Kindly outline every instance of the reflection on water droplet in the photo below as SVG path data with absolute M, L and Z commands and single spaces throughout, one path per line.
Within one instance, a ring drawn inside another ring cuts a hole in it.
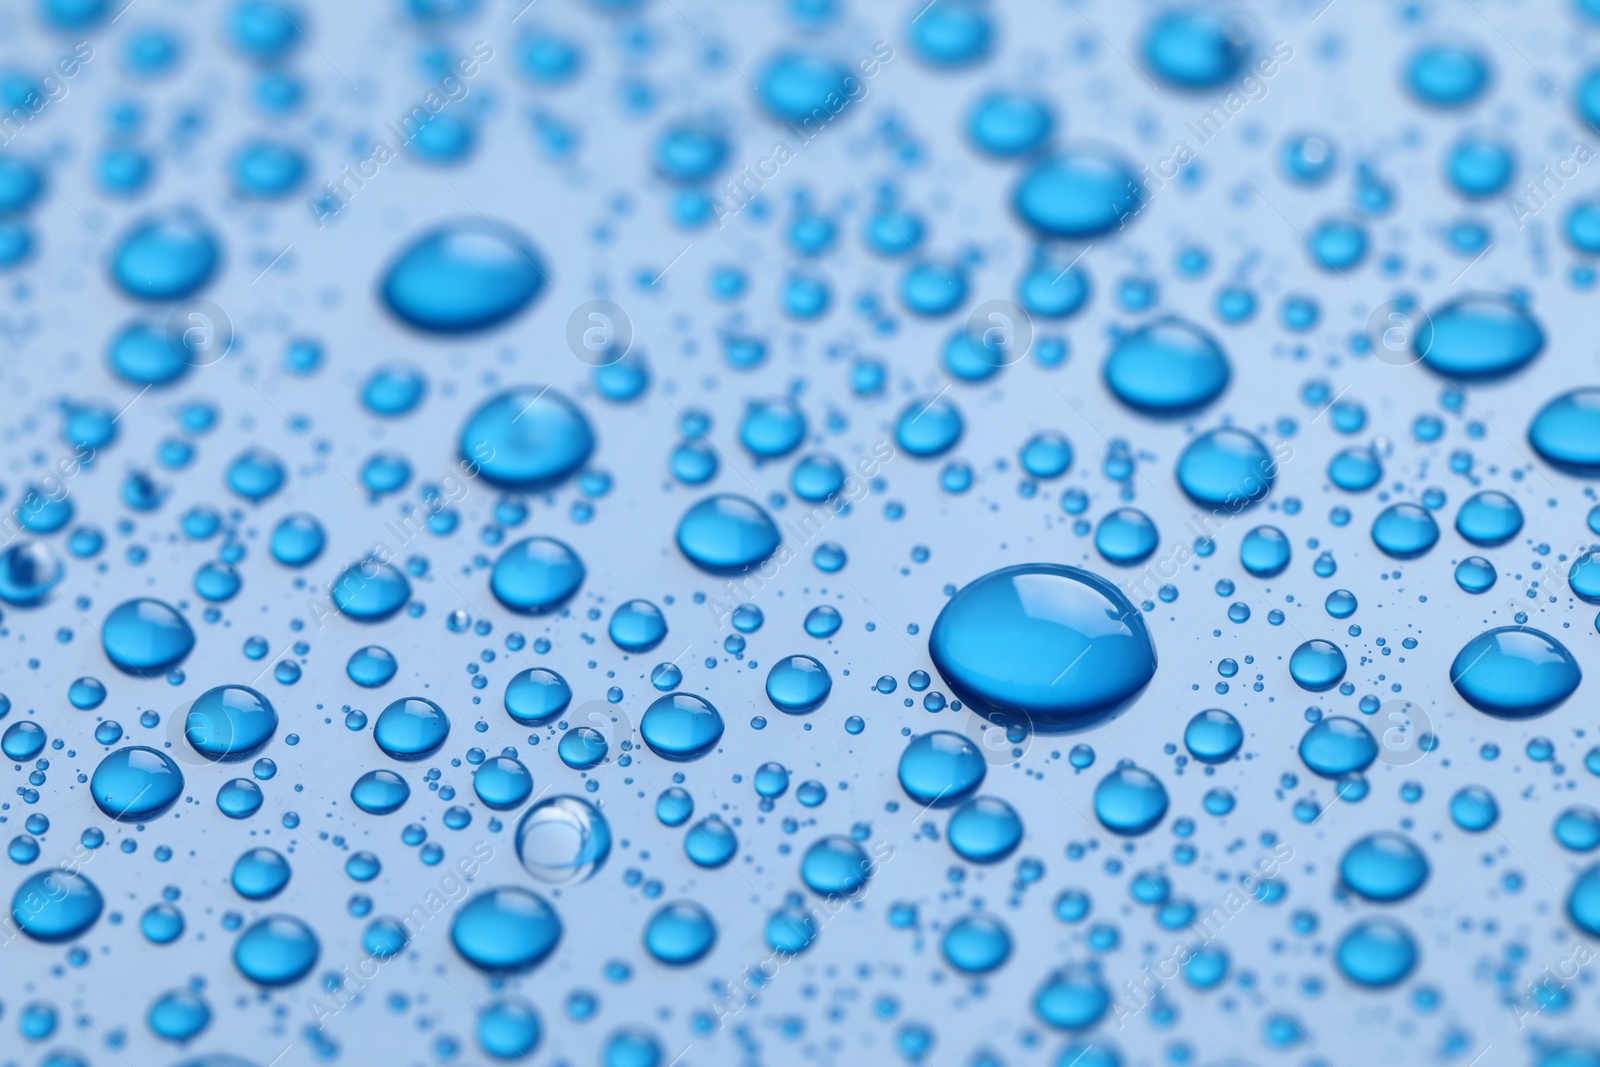
M 558 885 L 581 882 L 593 876 L 605 862 L 611 847 L 611 834 L 607 820 L 593 804 L 576 796 L 556 796 L 538 802 L 523 815 L 516 829 L 516 847 L 519 860 L 527 872 L 546 884 Z

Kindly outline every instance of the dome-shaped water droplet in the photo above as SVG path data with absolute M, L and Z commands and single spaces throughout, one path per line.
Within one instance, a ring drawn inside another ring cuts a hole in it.
M 973 708 L 995 716 L 1020 715 L 1041 729 L 1080 729 L 1103 721 L 1122 711 L 1144 688 L 1156 671 L 1156 654 L 1143 619 L 1118 589 L 1099 576 L 1078 568 L 1054 564 L 1030 564 L 1004 568 L 977 579 L 952 597 L 938 615 L 929 639 L 929 653 L 943 678 Z
M 716 926 L 709 913 L 698 904 L 688 901 L 678 901 L 664 905 L 651 917 L 646 926 L 644 936 L 645 947 L 656 960 L 671 966 L 686 966 L 703 958 L 715 944 L 717 933 Z
M 497 600 L 509 610 L 525 615 L 541 615 L 557 610 L 574 595 L 582 583 L 586 573 L 583 563 L 569 546 L 554 538 L 535 536 L 513 543 L 497 559 L 491 571 L 490 588 Z
M 1259 439 L 1245 431 L 1229 427 L 1223 427 L 1200 434 L 1184 449 L 1177 463 L 1176 474 L 1180 487 L 1192 501 L 1205 507 L 1237 513 L 1264 499 L 1273 488 L 1277 471 L 1277 460 Z
M 540 895 L 519 887 L 507 886 L 481 891 L 463 904 L 452 922 L 451 939 L 455 948 L 467 962 L 487 973 L 496 975 L 524 973 L 537 967 L 553 952 L 563 933 L 562 923 L 556 913 Z
M 291 876 L 291 869 L 286 859 L 278 852 L 269 848 L 255 848 L 245 852 L 236 860 L 230 876 L 230 881 L 235 891 L 248 900 L 257 901 L 269 899 L 281 892 L 287 885 Z
M 1222 13 L 1196 8 L 1179 8 L 1163 12 L 1152 20 L 1144 36 L 1143 49 L 1145 63 L 1156 78 L 1172 88 L 1193 91 L 1216 88 L 1235 80 L 1250 53 L 1251 44 L 1243 25 Z
M 685 761 L 697 759 L 711 751 L 721 739 L 724 729 L 722 717 L 715 707 L 699 696 L 682 692 L 667 694 L 655 700 L 647 709 L 639 724 L 640 734 L 652 752 L 668 760 Z
M 1378 918 L 1360 921 L 1343 935 L 1336 948 L 1335 959 L 1340 972 L 1353 983 L 1371 989 L 1387 988 L 1404 980 L 1416 966 L 1418 952 L 1415 942 L 1405 927 L 1391 919 Z
M 1522 530 L 1524 516 L 1515 501 L 1503 493 L 1490 490 L 1476 492 L 1464 502 L 1456 514 L 1455 527 L 1462 537 L 1473 544 L 1482 547 L 1493 547 L 1506 543 Z
M 951 816 L 946 832 L 948 843 L 957 854 L 969 862 L 981 864 L 999 863 L 1013 853 L 1022 840 L 1024 829 L 1022 821 L 1013 807 L 999 798 L 979 795 L 961 804 Z
M 1377 743 L 1365 726 L 1359 722 L 1343 716 L 1326 716 L 1310 727 L 1299 744 L 1299 754 L 1307 767 L 1322 777 L 1337 779 L 1366 769 L 1377 756 Z
M 130 746 L 111 752 L 102 759 L 90 780 L 90 791 L 96 804 L 104 814 L 119 821 L 140 822 L 155 818 L 170 808 L 181 796 L 184 784 L 182 772 L 172 759 L 160 751 L 145 746 Z
M 1225 762 L 1237 753 L 1243 742 L 1243 732 L 1237 720 L 1229 713 L 1220 709 L 1209 709 L 1196 714 L 1187 725 L 1184 735 L 1185 746 L 1194 758 L 1204 763 L 1213 764 Z
M 1407 502 L 1400 502 L 1385 508 L 1374 521 L 1371 532 L 1372 541 L 1385 555 L 1402 560 L 1414 559 L 1426 554 L 1438 542 L 1439 528 L 1431 513 L 1421 506 Z
M 785 657 L 776 662 L 769 672 L 766 682 L 766 693 L 773 705 L 785 713 L 797 715 L 806 714 L 817 709 L 827 700 L 832 684 L 830 675 L 820 662 L 809 656 L 800 654 Z
M 1196 413 L 1219 397 L 1229 383 L 1231 372 L 1227 357 L 1212 336 L 1186 320 L 1169 316 L 1118 337 L 1114 342 L 1103 369 L 1104 378 L 1113 395 L 1134 410 L 1147 415 L 1167 417 Z
M 93 926 L 103 911 L 104 901 L 99 889 L 82 873 L 62 868 L 53 868 L 35 873 L 20 881 L 13 896 L 10 913 L 18 929 L 32 940 L 47 944 L 63 943 L 79 937 Z
M 532 794 L 533 778 L 527 767 L 518 760 L 507 756 L 497 756 L 486 759 L 473 773 L 473 785 L 475 794 L 484 805 L 494 811 L 508 811 L 519 807 Z
M 262 986 L 272 988 L 290 985 L 305 977 L 315 965 L 320 953 L 320 945 L 313 931 L 301 919 L 286 915 L 274 915 L 260 919 L 245 929 L 235 944 L 233 956 L 237 968 L 248 979 Z
M 1454 659 L 1448 676 L 1458 692 L 1474 708 L 1500 719 L 1524 719 L 1544 714 L 1559 705 L 1577 689 L 1582 677 L 1577 661 L 1561 642 L 1539 630 L 1521 625 L 1491 629 L 1468 642 Z
M 496 486 L 523 491 L 541 491 L 559 484 L 590 459 L 595 443 L 593 432 L 583 412 L 562 394 L 548 387 L 529 385 L 500 392 L 476 408 L 463 427 L 459 444 L 461 460 Z
M 964 422 L 958 408 L 945 397 L 936 396 L 929 398 L 916 398 L 904 407 L 896 422 L 895 437 L 898 447 L 914 457 L 921 459 L 935 458 L 949 451 L 959 442 L 964 430 Z
M 143 219 L 135 223 L 115 245 L 108 264 L 112 279 L 129 296 L 141 300 L 165 302 L 181 300 L 194 294 L 210 281 L 220 264 L 221 246 L 213 230 L 196 213 L 178 211 Z
M 330 599 L 341 614 L 359 623 L 377 623 L 387 620 L 403 608 L 411 596 L 410 584 L 403 573 L 391 564 L 369 557 L 349 566 L 330 585 Z
M 847 836 L 829 835 L 821 838 L 808 847 L 801 861 L 800 873 L 802 881 L 814 892 L 825 897 L 844 896 L 854 894 L 866 886 L 874 870 L 874 866 L 863 849 Z
M 136 598 L 118 605 L 107 617 L 101 631 L 105 653 L 113 664 L 125 673 L 137 676 L 159 675 L 181 663 L 194 646 L 194 633 L 181 614 L 165 602 L 149 598 Z
M 625 602 L 616 609 L 609 622 L 608 633 L 612 641 L 625 652 L 641 653 L 651 650 L 661 643 L 668 631 L 665 617 L 657 606 L 648 601 L 635 599 Z
M 389 704 L 379 715 L 373 729 L 373 737 L 379 748 L 390 758 L 408 762 L 424 759 L 438 751 L 448 737 L 451 722 L 443 709 L 429 699 L 418 697 L 400 698 Z
M 564 678 L 552 670 L 534 667 L 526 669 L 515 675 L 507 685 L 504 697 L 505 710 L 519 724 L 527 726 L 543 725 L 560 715 L 570 704 L 573 693 Z
M 1561 394 L 1544 405 L 1533 419 L 1528 431 L 1529 441 L 1541 458 L 1563 472 L 1582 477 L 1600 477 L 1600 388 L 1586 387 Z
M 1119 228 L 1141 211 L 1145 199 L 1135 170 L 1119 155 L 1099 147 L 1079 146 L 1033 165 L 1026 171 L 1012 193 L 1012 204 L 1019 217 L 1041 237 L 1075 240 L 1091 239 Z
M 679 523 L 676 534 L 677 544 L 686 557 L 702 570 L 715 575 L 736 574 L 767 560 L 780 546 L 781 536 L 772 519 L 760 506 L 741 496 L 717 493 L 691 506 Z
M 851 98 L 850 87 L 852 77 L 847 69 L 827 58 L 814 54 L 786 51 L 774 56 L 765 63 L 756 78 L 756 91 L 759 102 L 772 118 L 787 124 L 812 124 L 807 129 L 829 122 L 846 108 Z
M 274 559 L 285 566 L 300 567 L 315 561 L 321 554 L 326 544 L 326 533 L 320 522 L 313 516 L 302 512 L 288 514 L 274 527 L 270 542 L 270 550 Z
M 1012 944 L 1009 932 L 1000 920 L 988 914 L 978 913 L 963 916 L 950 925 L 941 942 L 941 951 L 946 961 L 954 968 L 966 974 L 984 974 L 998 969 L 1010 956 Z
M 1592 937 L 1600 937 L 1600 863 L 1584 870 L 1575 881 L 1567 899 L 1567 912 L 1574 925 Z
M 918 804 L 928 806 L 950 806 L 966 800 L 980 787 L 986 774 L 987 765 L 982 752 L 965 735 L 949 731 L 931 731 L 914 738 L 901 755 L 898 767 L 898 777 L 902 787 Z
M 352 788 L 351 793 L 352 802 L 364 812 L 374 815 L 387 815 L 397 810 L 405 804 L 410 794 L 410 787 L 403 778 L 391 771 L 382 769 L 367 772 L 360 776 Z
M 1129 762 L 1123 762 L 1097 784 L 1094 796 L 1094 807 L 1097 818 L 1106 828 L 1119 835 L 1136 836 L 1146 833 L 1157 826 L 1168 810 L 1168 793 L 1158 777 Z
M 1347 849 L 1340 863 L 1340 876 L 1345 886 L 1367 900 L 1383 904 L 1403 900 L 1415 893 L 1428 878 L 1429 868 L 1426 858 L 1419 848 L 1403 835 L 1388 831 L 1382 831 L 1361 837 Z
M 381 284 L 382 300 L 395 315 L 414 327 L 432 333 L 455 335 L 485 330 L 505 322 L 527 308 L 546 286 L 546 274 L 538 252 L 526 238 L 507 224 L 480 219 L 456 220 L 428 231 L 408 243 L 389 264 Z
M 1286 569 L 1291 559 L 1291 545 L 1286 535 L 1276 527 L 1263 525 L 1254 528 L 1241 540 L 1240 553 L 1241 566 L 1253 576 L 1259 578 L 1275 577 Z
M 1291 655 L 1289 669 L 1292 677 L 1300 687 L 1312 692 L 1321 692 L 1330 689 L 1342 680 L 1347 668 L 1346 657 L 1340 648 L 1331 642 L 1321 639 L 1311 639 L 1300 644 Z
M 43 603 L 62 579 L 64 572 L 63 564 L 48 544 L 42 541 L 24 538 L 15 542 L 0 552 L 0 601 L 19 607 L 32 607 Z
M 210 689 L 191 704 L 185 720 L 184 737 L 201 756 L 213 761 L 232 762 L 251 756 L 270 740 L 278 726 L 278 715 L 269 700 L 257 691 L 247 686 L 227 685 Z
M 1418 327 L 1412 348 L 1427 367 L 1446 377 L 1463 381 L 1496 379 L 1512 374 L 1533 360 L 1544 347 L 1545 337 L 1541 326 L 1522 306 L 1499 294 L 1474 294 L 1456 300 L 1436 310 Z

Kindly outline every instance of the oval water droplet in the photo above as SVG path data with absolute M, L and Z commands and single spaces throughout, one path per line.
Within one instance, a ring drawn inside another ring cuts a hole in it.
M 32 874 L 20 882 L 12 898 L 11 915 L 17 927 L 30 939 L 45 944 L 63 943 L 79 937 L 93 926 L 103 912 L 104 900 L 98 888 L 82 873 L 62 868 L 53 868 Z
M 107 617 L 101 630 L 104 650 L 108 658 L 122 672 L 137 676 L 150 676 L 162 674 L 182 662 L 194 646 L 194 633 L 181 614 L 163 601 L 147 598 L 135 598 L 118 605 Z
M 1260 440 L 1248 432 L 1230 427 L 1222 427 L 1200 434 L 1184 449 L 1177 463 L 1176 473 L 1180 487 L 1191 500 L 1202 506 L 1237 513 L 1264 499 L 1272 490 L 1277 472 L 1277 460 Z
M 1167 791 L 1157 776 L 1129 762 L 1124 762 L 1118 766 L 1097 785 L 1094 796 L 1094 807 L 1097 818 L 1109 830 L 1122 836 L 1137 836 L 1146 833 L 1158 825 L 1167 812 L 1169 803 Z
M 1541 351 L 1546 340 L 1541 326 L 1521 305 L 1497 294 L 1472 294 L 1458 299 L 1436 310 L 1419 325 L 1412 346 L 1425 365 L 1445 377 L 1465 381 L 1498 379 L 1512 374 L 1531 362 Z
M 301 919 L 286 915 L 274 915 L 260 919 L 247 928 L 235 944 L 233 957 L 238 970 L 248 979 L 264 987 L 275 988 L 290 985 L 305 977 L 315 965 L 320 954 L 320 944 L 311 929 Z
M 1340 862 L 1340 876 L 1345 886 L 1367 900 L 1380 903 L 1393 903 L 1408 898 L 1421 888 L 1430 873 L 1427 859 L 1412 841 L 1403 835 L 1388 831 L 1381 831 L 1361 837 L 1347 849 Z
M 562 923 L 556 913 L 540 895 L 519 887 L 507 886 L 480 891 L 462 905 L 451 925 L 451 939 L 455 948 L 468 963 L 491 975 L 524 973 L 537 967 L 553 952 L 563 933 Z
M 608 857 L 612 840 L 608 822 L 598 809 L 588 801 L 576 796 L 556 796 L 537 802 L 521 817 L 516 830 L 516 847 L 519 861 L 528 873 L 545 884 L 560 885 L 585 881 L 598 871 Z
M 1118 153 L 1095 146 L 1079 146 L 1032 165 L 1023 175 L 1012 193 L 1012 204 L 1019 217 L 1041 237 L 1080 240 L 1093 238 L 1120 228 L 1140 212 L 1145 202 L 1136 172 Z
M 270 740 L 278 725 L 278 714 L 268 699 L 257 691 L 247 686 L 225 685 L 208 690 L 191 704 L 185 720 L 184 735 L 189 744 L 202 756 L 211 761 L 234 762 L 254 754 Z
M 564 395 L 548 387 L 528 385 L 500 392 L 476 408 L 462 429 L 458 448 L 465 469 L 481 475 L 495 486 L 529 492 L 545 490 L 561 483 L 588 460 L 596 442 L 585 414 Z
M 464 219 L 443 224 L 416 237 L 401 250 L 387 268 L 381 284 L 381 297 L 388 308 L 404 322 L 426 332 L 450 335 L 467 334 L 495 327 L 527 309 L 546 285 L 546 274 L 538 252 L 526 238 L 509 225 L 482 219 Z
M 1581 682 L 1581 672 L 1576 660 L 1561 642 L 1539 630 L 1522 625 L 1494 628 L 1470 640 L 1455 657 L 1448 675 L 1457 691 L 1472 707 L 1497 718 L 1517 720 L 1534 717 L 1550 711 L 1571 696 Z
M 1180 416 L 1198 412 L 1219 397 L 1229 384 L 1231 372 L 1228 360 L 1215 338 L 1188 321 L 1170 315 L 1116 338 L 1102 370 L 1107 386 L 1118 399 L 1139 413 L 1162 417 Z
M 1001 717 L 1020 714 L 1042 729 L 1079 729 L 1107 720 L 1127 707 L 1155 675 L 1156 653 L 1142 617 L 1115 586 L 1087 570 L 1056 564 L 1031 564 L 1004 568 L 975 580 L 948 601 L 937 618 L 929 638 L 929 652 L 939 672 L 961 698 L 976 709 Z
M 788 656 L 776 662 L 769 672 L 766 682 L 766 692 L 769 699 L 779 710 L 791 715 L 803 715 L 815 710 L 827 700 L 832 684 L 830 675 L 820 662 L 809 656 L 801 654 Z
M 206 222 L 193 212 L 181 210 L 138 220 L 117 242 L 108 264 L 112 279 L 123 292 L 136 299 L 159 302 L 181 301 L 199 291 L 212 279 L 221 261 L 221 246 L 215 233 Z
M 111 752 L 101 760 L 90 780 L 90 792 L 96 804 L 107 817 L 126 822 L 142 822 L 155 818 L 169 809 L 181 796 L 184 784 L 182 772 L 172 759 L 158 750 L 142 746 L 130 746 Z
M 668 760 L 688 761 L 700 758 L 712 750 L 721 739 L 724 729 L 722 717 L 715 707 L 701 697 L 686 693 L 671 693 L 658 698 L 647 709 L 639 724 L 640 734 L 652 752 Z
M 772 519 L 760 506 L 741 496 L 730 494 L 716 494 L 698 502 L 685 513 L 677 528 L 676 541 L 683 554 L 700 569 L 715 575 L 736 574 L 765 561 L 779 549 L 782 537 Z
M 507 609 L 522 615 L 542 615 L 558 610 L 577 592 L 585 577 L 584 565 L 575 552 L 564 543 L 553 538 L 539 536 L 524 539 L 508 547 L 495 562 L 490 575 L 490 587 L 496 599 Z
M 391 702 L 379 715 L 373 729 L 374 740 L 384 754 L 395 760 L 410 762 L 427 758 L 441 748 L 450 732 L 450 721 L 444 710 L 432 701 L 422 697 L 408 697 Z
M 1563 472 L 1582 477 L 1600 477 L 1600 387 L 1583 387 L 1560 395 L 1545 404 L 1535 416 L 1528 430 L 1529 442 L 1542 459 Z

